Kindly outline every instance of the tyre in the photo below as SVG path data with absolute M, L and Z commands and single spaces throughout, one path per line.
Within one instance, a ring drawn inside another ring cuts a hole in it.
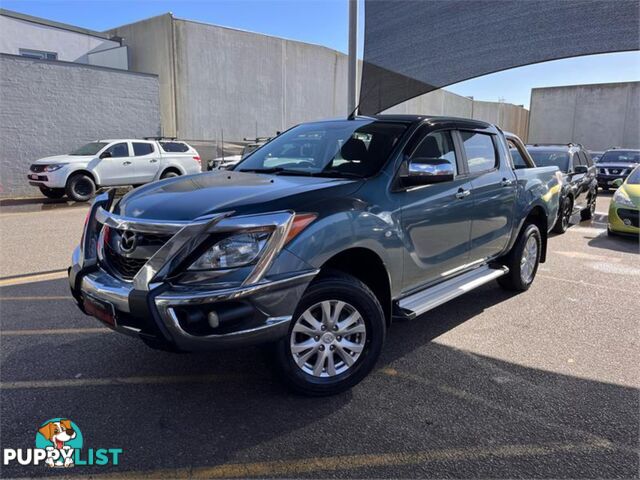
M 39 187 L 39 188 L 42 194 L 46 197 L 52 199 L 61 199 L 65 194 L 65 189 L 63 188 L 50 188 L 42 186 Z
M 526 224 L 512 249 L 506 257 L 505 265 L 509 268 L 509 273 L 499 278 L 498 283 L 504 288 L 508 290 L 519 291 L 524 291 L 528 290 L 534 279 L 538 269 L 542 248 L 542 240 L 540 232 L 537 226 L 533 224 Z
M 180 174 L 174 171 L 170 170 L 163 172 L 163 173 L 160 178 L 161 179 L 171 178 L 179 176 Z
M 286 384 L 296 392 L 311 396 L 320 396 L 336 394 L 349 389 L 361 381 L 373 368 L 381 352 L 386 332 L 386 323 L 381 305 L 369 288 L 361 281 L 352 276 L 340 273 L 333 273 L 318 278 L 311 283 L 296 308 L 287 336 L 276 345 L 276 358 L 280 373 Z
M 565 197 L 562 201 L 560 208 L 559 214 L 557 220 L 552 229 L 553 232 L 562 234 L 568 229 L 573 208 L 573 200 L 569 197 Z
M 76 174 L 71 176 L 67 182 L 66 191 L 68 197 L 73 200 L 79 202 L 86 202 L 93 198 L 96 190 L 96 186 L 92 178 L 85 174 Z
M 597 191 L 595 191 L 590 194 L 587 208 L 581 211 L 581 221 L 589 220 L 594 218 L 596 209 Z

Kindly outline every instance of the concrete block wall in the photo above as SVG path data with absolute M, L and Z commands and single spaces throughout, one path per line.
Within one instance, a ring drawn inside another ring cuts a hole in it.
M 29 165 L 34 161 L 43 157 L 67 153 L 87 142 L 102 138 L 119 138 L 151 136 L 160 134 L 159 88 L 156 76 L 73 63 L 37 60 L 12 55 L 0 54 L 0 196 L 40 195 L 37 189 L 28 185 L 26 175 Z
M 627 148 L 640 148 L 640 81 L 639 82 L 617 83 L 538 88 L 532 90 L 529 136 L 529 143 L 581 143 L 591 150 L 600 151 L 616 146 Z

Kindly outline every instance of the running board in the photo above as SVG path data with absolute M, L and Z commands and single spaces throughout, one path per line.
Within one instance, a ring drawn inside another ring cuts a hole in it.
M 509 269 L 505 266 L 494 268 L 486 265 L 467 273 L 463 274 L 439 284 L 413 294 L 398 301 L 398 305 L 406 318 L 412 319 L 476 288 L 502 276 L 508 273 Z

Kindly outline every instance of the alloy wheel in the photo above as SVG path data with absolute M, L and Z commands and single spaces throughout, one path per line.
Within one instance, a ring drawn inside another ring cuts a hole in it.
M 290 336 L 290 351 L 296 365 L 304 372 L 315 377 L 333 377 L 347 371 L 356 363 L 363 353 L 367 336 L 367 327 L 362 315 L 351 304 L 337 300 L 325 300 L 314 305 L 305 310 L 296 320 Z
M 523 283 L 527 284 L 532 281 L 538 257 L 538 242 L 534 236 L 530 236 L 527 241 L 524 247 L 520 264 L 520 273 Z
M 561 219 L 563 230 L 565 230 L 568 228 L 570 221 L 572 207 L 571 202 L 570 200 L 566 199 L 563 205 L 562 219 Z

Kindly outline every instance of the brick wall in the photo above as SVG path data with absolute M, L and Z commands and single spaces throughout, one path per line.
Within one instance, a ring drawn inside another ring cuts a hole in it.
M 0 197 L 41 195 L 37 189 L 28 185 L 26 178 L 27 167 L 34 161 L 42 157 L 67 153 L 87 142 L 102 138 L 135 138 L 160 134 L 159 84 L 157 76 L 122 71 L 73 63 L 36 60 L 0 53 Z

